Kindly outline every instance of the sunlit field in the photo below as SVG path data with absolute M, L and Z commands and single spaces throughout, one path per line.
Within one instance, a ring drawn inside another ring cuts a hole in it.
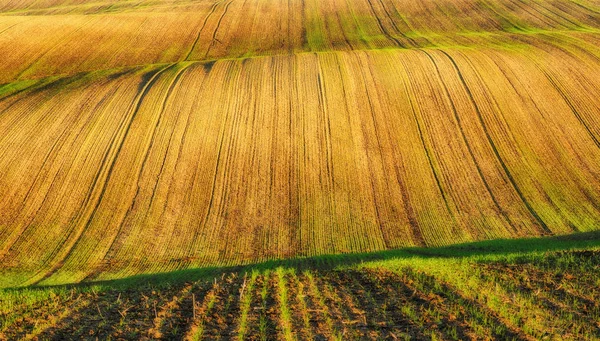
M 600 207 L 600 2 L 591 0 L 8 0 L 0 2 L 0 340 L 29 338 L 50 339 L 308 339 L 600 339 L 600 303 L 598 299 Z M 458 243 L 482 252 L 461 253 Z

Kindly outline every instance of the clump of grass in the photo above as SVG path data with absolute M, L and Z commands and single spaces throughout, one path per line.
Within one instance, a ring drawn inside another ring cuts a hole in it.
M 281 325 L 283 333 L 285 340 L 289 341 L 296 340 L 293 331 L 292 333 L 291 312 L 288 303 L 288 293 L 287 286 L 286 271 L 283 267 L 279 267 L 276 271 L 278 282 L 277 280 L 278 288 L 278 298 L 279 302 L 280 314 Z
M 262 312 L 259 318 L 259 334 L 262 341 L 266 341 L 268 337 L 267 331 L 268 327 L 268 322 L 266 314 L 268 307 L 268 303 L 267 303 L 269 292 L 269 283 L 270 271 L 265 271 L 263 276 L 264 280 L 263 286 L 260 293 L 261 297 L 261 308 Z
M 242 286 L 240 294 L 240 316 L 239 323 L 238 332 L 237 336 L 239 340 L 243 340 L 247 332 L 247 321 L 252 299 L 252 291 L 256 280 L 260 273 L 257 271 L 253 271 L 247 283 L 246 282 L 246 274 L 244 278 L 244 283 Z

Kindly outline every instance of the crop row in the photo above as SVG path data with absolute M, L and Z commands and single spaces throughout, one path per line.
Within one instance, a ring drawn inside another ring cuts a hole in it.
M 502 339 L 525 340 L 553 337 L 569 340 L 596 339 L 600 336 L 597 320 L 600 316 L 600 308 L 595 290 L 598 272 L 598 252 L 584 251 L 546 254 L 545 259 L 521 259 L 517 261 L 467 262 L 446 265 L 432 270 L 423 262 L 411 266 L 406 262 L 392 260 L 373 266 L 327 271 L 313 270 L 297 271 L 291 268 L 224 274 L 214 279 L 152 288 L 114 289 L 73 288 L 31 305 L 18 305 L 1 314 L 0 337 L 50 340 L 76 337 L 80 339 L 128 339 L 209 340 L 228 339 L 251 340 L 303 340 L 406 339 L 429 340 Z

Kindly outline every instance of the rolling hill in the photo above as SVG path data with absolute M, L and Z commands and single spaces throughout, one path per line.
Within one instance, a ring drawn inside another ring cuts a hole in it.
M 590 0 L 7 0 L 0 2 L 0 340 L 124 340 L 236 340 L 418 340 L 513 339 L 600 340 L 600 256 L 600 1 Z
M 583 1 L 252 1 L 10 1 L 0 9 L 1 80 L 6 83 L 0 89 L 0 286 L 42 285 L 111 279 L 211 265 L 231 265 L 298 256 L 374 251 L 410 246 L 437 246 L 488 239 L 540 236 L 596 230 L 600 227 L 600 67 L 598 3 Z

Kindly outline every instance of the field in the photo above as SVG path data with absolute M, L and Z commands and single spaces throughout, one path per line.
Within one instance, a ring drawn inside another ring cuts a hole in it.
M 0 334 L 9 339 L 108 339 L 215 340 L 219 339 L 256 340 L 334 340 L 367 339 L 463 340 L 470 339 L 533 340 L 538 339 L 579 340 L 600 338 L 600 308 L 598 287 L 600 283 L 600 234 L 595 232 L 567 238 L 533 239 L 467 244 L 442 248 L 418 248 L 364 255 L 320 257 L 258 264 L 246 267 L 209 269 L 178 272 L 151 278 L 138 278 L 71 287 L 19 288 L 0 292 L 0 315 L 5 321 L 0 327 Z
M 525 252 L 524 264 L 512 258 L 405 258 L 355 265 L 356 254 L 372 255 L 389 250 L 438 250 L 453 244 L 575 234 L 598 238 L 600 215 L 600 2 L 593 0 L 11 0 L 0 2 L 0 291 L 2 315 L 0 338 L 57 337 L 71 333 L 117 338 L 160 337 L 177 330 L 175 338 L 225 335 L 259 339 L 277 329 L 278 338 L 387 338 L 392 336 L 422 338 L 544 338 L 542 331 L 565 338 L 598 338 L 598 301 L 591 289 L 599 260 L 595 245 L 572 245 L 550 254 L 549 259 Z M 152 282 L 159 276 L 174 276 L 170 288 L 121 291 L 111 286 L 141 276 Z M 574 267 L 575 291 L 547 291 L 564 264 Z M 235 268 L 213 282 L 203 277 L 175 280 L 180 272 Z M 317 259 L 342 254 L 332 267 L 292 267 L 293 259 Z M 495 292 L 474 293 L 488 283 L 500 283 Z M 28 296 L 36 303 L 12 306 L 14 298 Z M 194 292 L 198 312 L 190 318 L 189 298 Z M 281 267 L 258 270 L 259 265 L 282 260 Z M 570 314 L 554 321 L 547 315 L 556 310 Z M 386 305 L 407 307 L 386 312 Z M 431 329 L 440 322 L 451 329 Z M 528 323 L 528 312 L 540 318 Z

